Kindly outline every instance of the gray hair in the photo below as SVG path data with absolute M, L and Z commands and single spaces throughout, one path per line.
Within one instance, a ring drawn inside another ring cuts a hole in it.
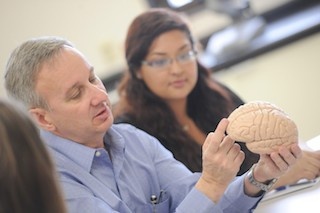
M 62 38 L 56 37 L 41 37 L 32 39 L 26 41 L 17 47 L 11 54 L 7 63 L 5 74 L 5 87 L 7 91 L 8 96 L 23 103 L 27 108 L 40 107 L 47 109 L 50 109 L 45 99 L 38 94 L 35 90 L 38 75 L 41 68 L 45 63 L 52 63 L 57 55 L 60 53 L 64 46 L 68 46 L 73 47 L 73 45 L 68 41 Z

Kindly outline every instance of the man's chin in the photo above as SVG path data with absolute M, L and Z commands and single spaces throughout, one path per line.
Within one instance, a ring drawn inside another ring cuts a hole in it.
M 104 133 L 110 128 L 113 123 L 113 120 L 114 122 L 113 116 L 109 116 L 107 119 L 103 120 L 95 120 L 95 121 L 94 125 L 98 127 L 99 130 Z

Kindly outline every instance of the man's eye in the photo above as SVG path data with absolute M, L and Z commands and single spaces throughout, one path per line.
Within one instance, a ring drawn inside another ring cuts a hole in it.
M 88 80 L 92 83 L 96 82 L 97 78 L 98 77 L 94 76 L 92 77 Z
M 71 99 L 78 99 L 81 95 L 81 93 L 79 92 L 77 92 L 73 94 L 70 98 Z
M 71 100 L 75 100 L 80 98 L 82 93 L 82 90 L 80 89 L 74 89 L 69 95 L 68 97 L 70 97 L 67 99 Z

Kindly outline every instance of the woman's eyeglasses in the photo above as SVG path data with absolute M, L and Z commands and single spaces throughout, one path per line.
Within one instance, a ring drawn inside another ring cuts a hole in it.
M 142 64 L 150 67 L 156 69 L 165 69 L 169 67 L 173 62 L 173 60 L 175 60 L 180 64 L 185 64 L 190 62 L 196 59 L 197 53 L 197 52 L 193 50 L 189 50 L 189 51 L 178 54 L 175 58 L 171 58 L 167 57 L 158 59 L 150 60 L 149 61 L 145 60 L 141 62 Z

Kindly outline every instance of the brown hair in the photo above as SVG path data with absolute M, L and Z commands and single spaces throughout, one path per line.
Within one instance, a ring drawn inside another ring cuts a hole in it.
M 65 206 L 62 195 L 55 176 L 56 175 L 53 164 L 44 144 L 40 138 L 38 130 L 26 113 L 22 111 L 12 104 L 6 101 L 0 100 L 0 171 L 0 212 L 20 213 L 24 212 L 43 213 L 62 213 L 66 212 Z
M 149 48 L 153 41 L 161 34 L 171 30 L 178 29 L 186 33 L 193 47 L 194 43 L 192 38 L 191 33 L 186 23 L 181 16 L 168 10 L 159 8 L 161 9 L 151 9 L 137 17 L 133 21 L 129 28 L 127 33 L 127 37 L 125 43 L 125 55 L 127 63 L 129 70 L 134 77 L 136 72 L 141 66 L 141 61 L 145 58 L 148 53 Z

